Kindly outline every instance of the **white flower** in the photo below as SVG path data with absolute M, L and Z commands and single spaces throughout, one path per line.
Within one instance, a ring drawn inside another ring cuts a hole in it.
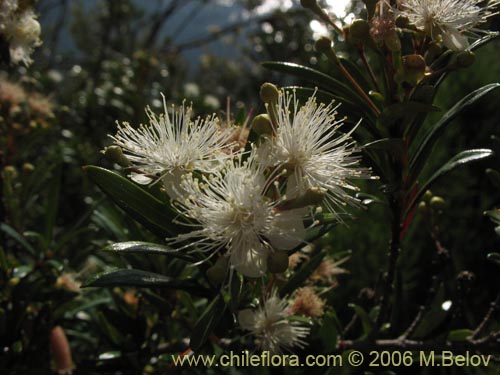
M 29 65 L 32 61 L 30 56 L 34 48 L 41 45 L 40 37 L 41 29 L 39 22 L 36 20 L 36 16 L 33 11 L 29 9 L 21 10 L 17 1 L 11 0 L 2 0 L 0 3 L 0 34 L 4 36 L 9 45 L 10 58 L 15 63 L 23 62 L 25 65 Z
M 246 161 L 242 161 L 241 155 L 235 162 L 228 162 L 224 170 L 219 170 L 208 176 L 201 176 L 201 181 L 191 176 L 185 176 L 180 187 L 186 194 L 187 198 L 176 203 L 181 214 L 198 222 L 194 226 L 199 228 L 189 233 L 177 235 L 175 242 L 197 239 L 194 243 L 190 242 L 187 246 L 196 245 L 196 250 L 214 253 L 221 249 L 227 249 L 225 256 L 229 257 L 229 264 L 244 275 L 251 277 L 263 276 L 267 269 L 267 259 L 271 251 L 291 249 L 301 243 L 305 235 L 302 219 L 305 210 L 298 209 L 281 212 L 275 208 L 281 202 L 281 198 L 272 199 L 265 195 L 273 184 L 273 177 L 265 178 L 263 168 L 256 163 L 252 153 Z
M 327 106 L 316 103 L 315 95 L 311 96 L 304 106 L 300 106 L 294 93 L 280 92 L 276 109 L 277 119 L 277 126 L 273 129 L 274 134 L 260 149 L 259 156 L 263 163 L 270 166 L 282 166 L 291 173 L 287 183 L 287 198 L 294 198 L 305 193 L 309 188 L 319 188 L 326 191 L 326 205 L 331 212 L 336 212 L 336 208 L 344 206 L 348 203 L 356 204 L 357 200 L 346 193 L 345 189 L 352 190 L 359 190 L 348 181 L 353 178 L 369 178 L 369 170 L 358 167 L 360 156 L 352 154 L 356 151 L 355 141 L 350 137 L 351 132 L 345 134 L 340 132 L 339 128 L 343 125 L 343 119 L 337 119 L 337 107 L 331 103 Z
M 465 50 L 469 46 L 467 36 L 470 32 L 479 31 L 474 27 L 486 21 L 488 17 L 493 14 L 489 9 L 498 4 L 498 0 L 491 1 L 488 5 L 482 7 L 478 5 L 484 0 L 400 0 L 400 14 L 407 17 L 411 23 L 434 39 L 440 34 L 447 48 L 457 51 Z
M 242 329 L 252 332 L 256 339 L 256 343 L 261 350 L 271 352 L 271 354 L 278 354 L 284 350 L 289 350 L 294 347 L 302 348 L 307 344 L 303 339 L 309 334 L 310 330 L 308 327 L 304 327 L 300 322 L 291 320 L 287 301 L 280 299 L 274 291 L 269 298 L 264 301 L 264 303 L 255 310 L 247 309 L 240 311 L 238 315 L 238 321 Z
M 174 188 L 179 185 L 183 175 L 194 170 L 205 172 L 211 172 L 222 166 L 223 160 L 233 156 L 228 151 L 232 143 L 229 141 L 232 135 L 231 128 L 221 128 L 218 119 L 215 115 L 202 119 L 191 120 L 192 107 L 183 105 L 179 108 L 172 107 L 170 116 L 163 96 L 164 112 L 158 116 L 147 106 L 146 111 L 149 121 L 149 125 L 141 125 L 136 129 L 126 122 L 122 125 L 118 124 L 118 131 L 116 135 L 111 137 L 117 145 L 123 148 L 125 154 L 139 173 L 132 173 L 131 178 L 136 182 L 142 184 L 148 184 L 156 177 L 162 178 L 168 194 L 172 196 L 180 191 Z

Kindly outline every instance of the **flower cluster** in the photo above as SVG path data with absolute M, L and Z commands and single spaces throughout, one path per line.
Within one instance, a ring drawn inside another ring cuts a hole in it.
M 0 36 L 8 43 L 9 47 L 10 60 L 15 64 L 22 63 L 28 66 L 32 61 L 30 57 L 34 48 L 41 44 L 40 36 L 41 32 L 41 28 L 32 9 L 27 7 L 23 3 L 16 0 L 0 0 Z
M 477 31 L 476 26 L 485 22 L 493 13 L 492 8 L 499 4 L 497 0 L 490 1 L 487 6 L 479 6 L 484 0 L 400 0 L 398 13 L 408 18 L 409 22 L 435 40 L 440 37 L 448 48 L 457 51 L 465 50 L 468 46 L 468 36 Z
M 241 328 L 250 332 L 255 338 L 256 345 L 263 351 L 268 351 L 272 354 L 279 354 L 284 350 L 288 350 L 294 347 L 302 348 L 306 344 L 304 339 L 309 333 L 310 329 L 301 322 L 293 320 L 290 308 L 286 299 L 281 299 L 274 290 L 271 295 L 265 299 L 263 303 L 255 309 L 245 309 L 240 311 L 238 315 L 238 322 Z
M 357 204 L 357 200 L 348 194 L 347 190 L 357 190 L 350 180 L 356 178 L 369 178 L 369 171 L 358 166 L 359 160 L 351 133 L 341 133 L 340 128 L 343 123 L 337 116 L 337 106 L 318 104 L 314 94 L 302 107 L 295 95 L 280 91 L 271 84 L 272 99 L 266 102 L 268 114 L 258 116 L 261 126 L 263 117 L 269 131 L 265 131 L 254 122 L 256 132 L 260 132 L 260 140 L 254 144 L 235 140 L 235 134 L 249 134 L 233 126 L 223 126 L 217 116 L 191 120 L 192 107 L 171 108 L 170 113 L 164 102 L 164 114 L 157 116 L 148 108 L 149 123 L 136 129 L 127 123 L 120 125 L 117 134 L 111 137 L 128 159 L 131 179 L 139 183 L 161 183 L 179 214 L 192 230 L 167 240 L 181 249 L 203 253 L 205 259 L 215 256 L 226 260 L 225 264 L 248 277 L 259 277 L 268 272 L 283 272 L 288 265 L 287 256 L 279 257 L 280 251 L 294 249 L 304 241 L 306 231 L 304 220 L 314 212 L 314 207 L 324 198 L 324 205 L 340 219 L 341 212 L 347 204 Z M 286 259 L 286 267 L 276 267 L 276 259 Z

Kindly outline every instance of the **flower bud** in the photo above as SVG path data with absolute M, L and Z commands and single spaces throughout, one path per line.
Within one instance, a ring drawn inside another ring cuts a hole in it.
M 32 173 L 35 169 L 35 167 L 30 163 L 24 163 L 22 166 L 22 171 L 24 174 L 28 174 Z
M 276 103 L 278 100 L 279 95 L 279 91 L 278 89 L 274 84 L 270 83 L 263 83 L 260 89 L 260 96 L 263 102 L 268 103 Z
M 6 179 L 13 180 L 17 178 L 19 174 L 18 173 L 17 168 L 14 166 L 9 166 L 11 165 L 4 167 L 4 175 Z
M 475 61 L 475 55 L 473 52 L 469 51 L 464 51 L 459 53 L 458 52 L 456 59 L 456 63 L 458 67 L 465 68 L 471 66 Z
M 273 129 L 271 121 L 268 115 L 266 114 L 261 114 L 257 116 L 253 119 L 253 120 L 251 128 L 258 134 L 260 135 L 271 134 L 273 133 Z
M 312 9 L 318 6 L 317 4 L 317 0 L 300 0 L 301 6 L 307 9 Z
M 339 61 L 334 50 L 332 46 L 332 41 L 328 38 L 323 36 L 318 39 L 315 43 L 315 50 L 326 55 L 330 60 L 336 64 L 340 63 L 339 62 Z
M 123 153 L 122 148 L 118 146 L 113 145 L 105 148 L 104 153 L 107 159 L 123 167 L 127 167 L 131 165 L 130 161 L 127 158 Z
M 425 60 L 427 65 L 430 65 L 435 59 L 435 58 L 441 54 L 442 48 L 440 44 L 435 42 L 430 44 L 426 52 L 425 53 Z
M 286 251 L 279 251 L 279 250 L 271 253 L 268 258 L 267 263 L 267 267 L 269 272 L 274 273 L 282 273 L 286 271 L 288 267 L 289 263 L 288 255 Z
M 428 213 L 428 209 L 427 204 L 425 201 L 421 201 L 418 205 L 418 211 L 424 215 Z
M 395 23 L 398 28 L 407 28 L 410 26 L 410 22 L 408 18 L 408 17 L 400 15 L 396 18 Z
M 206 274 L 209 280 L 215 284 L 221 284 L 225 280 L 227 272 L 228 259 L 225 257 L 220 257 L 213 266 L 209 268 L 206 272 Z
M 353 21 L 349 28 L 349 34 L 351 38 L 354 42 L 361 43 L 367 42 L 371 39 L 370 32 L 370 26 L 367 21 L 359 19 L 354 21 Z
M 445 200 L 441 197 L 437 196 L 433 196 L 430 200 L 430 206 L 434 209 L 441 209 L 445 207 Z
M 421 55 L 415 54 L 403 56 L 404 80 L 410 84 L 415 85 L 423 79 L 424 77 L 426 66 L 425 59 Z
M 428 202 L 433 197 L 433 193 L 429 190 L 427 190 L 424 194 L 422 198 L 424 201 Z
M 296 209 L 310 206 L 319 205 L 323 200 L 326 194 L 326 190 L 317 187 L 313 187 L 308 189 L 304 194 L 296 198 L 291 199 L 283 201 L 277 208 L 281 211 Z

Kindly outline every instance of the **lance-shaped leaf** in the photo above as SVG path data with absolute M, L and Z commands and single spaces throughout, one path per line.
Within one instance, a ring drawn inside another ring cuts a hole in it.
M 293 63 L 283 62 L 265 62 L 261 64 L 267 68 L 294 76 L 317 85 L 331 93 L 337 97 L 342 101 L 348 100 L 359 105 L 363 108 L 364 113 L 371 114 L 373 113 L 371 109 L 363 98 L 349 86 L 331 76 L 311 68 Z
M 403 155 L 406 149 L 405 142 L 400 138 L 384 138 L 364 145 L 362 149 L 368 150 L 372 150 L 378 153 L 379 152 L 390 155 L 395 158 L 400 159 Z
M 122 254 L 142 254 L 163 255 L 178 258 L 186 261 L 193 262 L 199 261 L 200 260 L 184 252 L 165 246 L 153 243 L 144 242 L 138 241 L 128 241 L 124 242 L 115 243 L 107 246 L 102 250 L 105 251 L 112 252 Z
M 224 300 L 220 294 L 218 294 L 209 305 L 205 310 L 201 316 L 196 323 L 191 336 L 190 341 L 190 347 L 194 352 L 201 348 L 215 328 L 219 322 L 222 317 L 226 307 Z
M 348 304 L 348 306 L 353 309 L 358 317 L 359 317 L 362 324 L 363 332 L 363 336 L 366 337 L 370 337 L 372 334 L 374 330 L 375 323 L 374 322 L 367 312 L 360 306 L 353 303 Z
M 174 220 L 178 214 L 173 210 L 171 206 L 157 199 L 147 192 L 129 180 L 112 171 L 95 166 L 86 166 L 84 168 L 90 178 L 98 185 L 100 189 L 116 203 L 121 208 L 132 217 L 151 231 L 159 236 L 164 237 L 182 232 L 187 230 L 183 226 L 174 224 Z
M 92 280 L 84 284 L 83 287 L 104 287 L 127 286 L 137 287 L 156 288 L 164 287 L 167 288 L 184 290 L 188 293 L 204 297 L 211 297 L 213 294 L 210 290 L 202 286 L 192 279 L 182 280 L 174 279 L 165 275 L 134 269 L 122 269 L 113 271 L 98 275 Z
M 500 253 L 496 253 L 495 252 L 487 254 L 487 259 L 491 262 L 495 264 L 500 266 Z
M 418 192 L 411 200 L 407 206 L 405 213 L 405 217 L 410 212 L 414 205 L 418 202 L 425 192 L 430 186 L 433 183 L 439 178 L 446 174 L 452 170 L 460 166 L 489 157 L 493 155 L 493 151 L 488 149 L 474 149 L 461 152 L 452 158 L 431 176 L 422 186 Z
M 486 173 L 490 180 L 495 186 L 496 188 L 500 189 L 500 172 L 496 171 L 498 170 L 491 169 L 487 169 L 486 172 Z
M 429 104 L 413 101 L 407 102 L 394 104 L 385 108 L 379 120 L 383 126 L 390 126 L 395 123 L 404 118 L 422 113 L 439 112 L 440 108 Z
M 434 124 L 417 148 L 410 160 L 409 167 L 409 175 L 412 179 L 416 179 L 424 166 L 436 142 L 445 130 L 447 125 L 457 117 L 464 109 L 473 104 L 489 92 L 500 87 L 500 83 L 493 83 L 485 86 L 467 95 L 450 109 L 436 124 Z

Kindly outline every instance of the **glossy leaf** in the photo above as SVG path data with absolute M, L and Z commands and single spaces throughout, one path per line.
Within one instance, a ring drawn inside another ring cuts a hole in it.
M 466 341 L 473 333 L 473 331 L 469 329 L 458 329 L 456 330 L 450 331 L 447 338 L 447 341 L 453 342 L 462 341 Z
M 487 259 L 493 263 L 500 266 L 500 253 L 492 252 L 494 253 L 490 253 L 487 255 Z
M 369 315 L 363 308 L 358 305 L 351 303 L 347 306 L 351 307 L 359 318 L 362 324 L 363 332 L 364 336 L 369 337 L 373 332 L 374 327 L 374 323 L 370 316 Z
M 413 207 L 420 199 L 423 195 L 436 180 L 454 169 L 458 167 L 469 163 L 487 158 L 493 155 L 493 151 L 486 149 L 474 149 L 461 152 L 452 158 L 436 172 L 431 176 L 427 182 L 423 184 L 417 194 L 413 198 L 407 206 L 405 214 L 405 217 Z
M 487 169 L 486 172 L 487 175 L 490 180 L 496 188 L 500 189 L 500 172 L 496 171 L 498 170 L 491 169 Z
M 124 242 L 115 243 L 107 246 L 102 250 L 105 251 L 112 252 L 122 254 L 143 254 L 162 255 L 169 256 L 181 259 L 188 261 L 198 261 L 198 259 L 193 257 L 185 252 L 184 252 L 161 245 L 153 243 L 144 242 L 136 241 L 128 241 Z
M 196 281 L 190 279 L 184 280 L 173 279 L 165 275 L 153 273 L 147 271 L 132 269 L 122 269 L 98 275 L 93 281 L 85 283 L 84 287 L 103 287 L 126 286 L 141 287 L 156 288 L 163 287 L 184 290 L 189 293 L 200 296 L 208 297 L 212 295 L 211 291 L 199 285 Z
M 430 130 L 420 143 L 410 160 L 409 167 L 409 176 L 414 179 L 416 179 L 427 160 L 436 142 L 445 130 L 447 125 L 457 117 L 464 109 L 473 104 L 489 92 L 500 87 L 500 83 L 495 83 L 493 84 L 487 85 L 469 94 L 452 107 L 449 111 L 446 112 L 436 124 L 434 124 Z
M 8 225 L 4 223 L 0 223 L 0 231 L 4 232 L 21 245 L 24 249 L 28 251 L 31 255 L 36 256 L 36 251 L 26 239 L 13 228 Z
M 86 166 L 84 168 L 88 175 L 99 187 L 108 196 L 121 208 L 139 222 L 154 233 L 163 237 L 179 233 L 187 229 L 173 223 L 177 215 L 169 205 L 160 201 L 144 190 L 129 180 L 109 170 L 95 166 Z
M 403 140 L 399 138 L 384 138 L 364 145 L 363 149 L 369 150 L 373 150 L 377 152 L 381 151 L 385 154 L 389 154 L 397 158 L 401 158 L 405 152 L 406 146 Z
M 190 347 L 193 351 L 197 351 L 202 347 L 209 337 L 219 322 L 226 308 L 226 305 L 222 297 L 219 293 L 208 306 L 203 313 L 196 323 L 191 336 L 190 341 Z

